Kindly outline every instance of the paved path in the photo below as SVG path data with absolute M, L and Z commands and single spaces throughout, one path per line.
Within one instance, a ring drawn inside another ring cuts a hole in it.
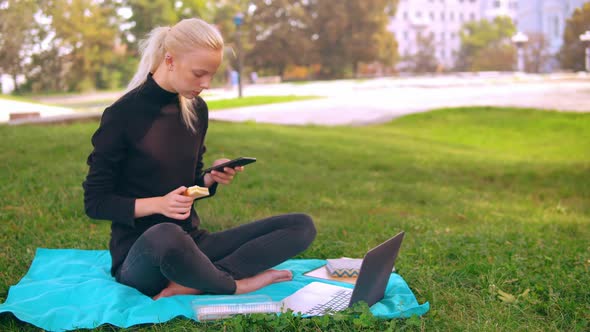
M 538 82 L 481 82 L 461 80 L 455 82 L 433 81 L 428 85 L 400 80 L 378 80 L 361 83 L 340 84 L 338 91 L 324 91 L 318 86 L 315 94 L 327 96 L 325 99 L 296 102 L 285 104 L 275 104 L 212 112 L 209 118 L 227 121 L 253 121 L 263 123 L 303 125 L 307 124 L 324 125 L 360 125 L 384 122 L 403 115 L 427 111 L 438 108 L 468 106 L 508 106 L 583 112 L 590 112 L 590 78 L 570 81 L 561 80 Z M 314 94 L 314 86 L 310 86 L 298 89 L 297 94 Z
M 40 104 L 16 101 L 5 99 L 0 98 L 0 124 L 9 121 L 10 113 L 33 113 L 38 112 L 41 117 L 66 116 L 69 115 L 74 114 L 73 110 L 68 108 L 62 107 L 51 106 Z
M 252 121 L 264 123 L 299 125 L 313 124 L 318 125 L 360 125 L 384 122 L 403 115 L 445 107 L 474 106 L 508 106 L 583 112 L 590 112 L 590 76 L 585 74 L 561 75 L 527 75 L 497 74 L 488 76 L 481 74 L 477 76 L 454 76 L 410 78 L 390 78 L 363 80 L 348 80 L 313 82 L 302 84 L 293 84 L 253 85 L 244 87 L 244 95 L 312 95 L 321 96 L 326 98 L 297 102 L 273 104 L 226 110 L 213 110 L 210 114 L 211 119 L 227 121 Z M 38 110 L 42 116 L 41 121 L 52 120 L 65 121 L 99 117 L 101 112 L 82 114 L 74 112 L 70 109 L 7 101 L 0 99 L 0 122 L 7 122 L 9 112 Z M 204 99 L 209 100 L 236 97 L 237 92 L 221 89 L 215 89 L 208 92 Z M 73 102 L 117 97 L 116 93 L 97 93 L 93 96 L 76 96 Z

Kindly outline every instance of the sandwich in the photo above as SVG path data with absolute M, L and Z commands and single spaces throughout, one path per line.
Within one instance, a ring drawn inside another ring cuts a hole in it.
M 199 198 L 203 197 L 208 196 L 210 195 L 209 190 L 208 188 L 195 185 L 196 186 L 189 187 L 184 193 L 185 196 L 189 196 L 195 198 Z

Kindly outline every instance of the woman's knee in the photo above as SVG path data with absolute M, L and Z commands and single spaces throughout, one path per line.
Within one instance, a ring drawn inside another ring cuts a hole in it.
M 304 247 L 303 249 L 305 249 L 312 243 L 315 238 L 317 233 L 313 220 L 309 215 L 302 213 L 296 213 L 290 215 L 295 221 L 294 229 L 296 230 L 297 234 L 297 238 L 300 239 L 301 243 Z
M 183 251 L 185 246 L 190 245 L 194 245 L 190 237 L 180 226 L 173 223 L 167 222 L 155 225 L 146 230 L 142 236 L 146 237 L 152 248 L 158 251 L 163 255 L 171 251 Z

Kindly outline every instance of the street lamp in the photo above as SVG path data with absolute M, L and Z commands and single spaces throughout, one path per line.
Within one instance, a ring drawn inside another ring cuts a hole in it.
M 585 46 L 585 70 L 590 73 L 590 29 L 583 34 L 579 37 L 582 42 Z
M 528 38 L 524 33 L 520 32 L 517 33 L 517 34 L 512 37 L 512 41 L 517 47 L 517 70 L 520 72 L 524 72 L 524 66 L 525 68 L 524 59 L 524 49 L 523 47 L 526 42 L 528 42 Z
M 234 16 L 233 20 L 236 27 L 236 38 L 238 57 L 238 84 L 239 98 L 242 98 L 242 61 L 241 38 L 241 30 L 240 28 L 243 23 L 244 17 L 243 13 L 239 13 Z

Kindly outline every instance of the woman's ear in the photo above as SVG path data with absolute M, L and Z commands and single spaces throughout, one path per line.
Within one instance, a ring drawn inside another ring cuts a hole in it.
M 168 68 L 169 71 L 172 71 L 173 67 L 173 58 L 171 54 L 170 53 L 166 53 L 165 56 L 165 63 Z

